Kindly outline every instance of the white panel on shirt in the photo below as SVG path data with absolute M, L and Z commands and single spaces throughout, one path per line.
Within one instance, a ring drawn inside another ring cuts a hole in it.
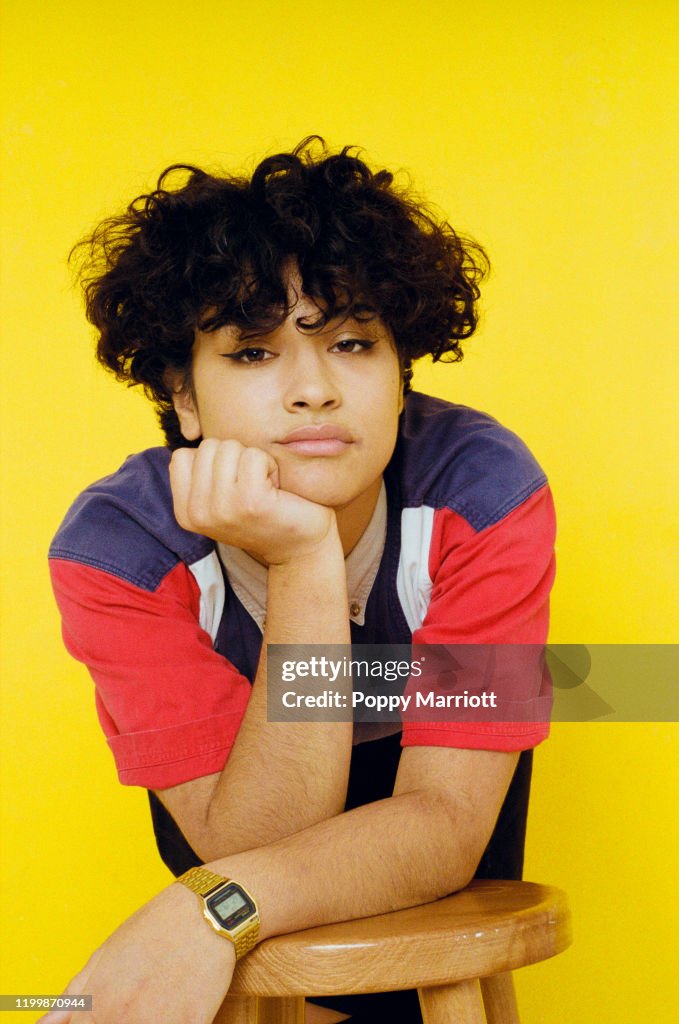
M 412 632 L 421 626 L 427 612 L 431 598 L 432 586 L 428 568 L 434 517 L 434 509 L 426 506 L 403 509 L 401 521 L 401 549 L 397 577 L 397 592 L 407 622 Z
M 199 619 L 200 625 L 210 636 L 214 645 L 224 609 L 225 597 L 225 586 L 220 561 L 214 549 L 210 554 L 190 565 L 189 569 L 196 580 L 200 591 L 200 610 Z

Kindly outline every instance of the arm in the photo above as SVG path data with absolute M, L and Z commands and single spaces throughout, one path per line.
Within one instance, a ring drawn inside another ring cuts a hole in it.
M 203 861 L 264 845 L 340 813 L 345 802 L 352 738 L 352 723 L 268 723 L 266 716 L 267 676 L 266 647 L 269 643 L 349 644 L 350 638 L 344 558 L 334 512 L 276 489 L 272 463 L 263 452 L 242 449 L 237 443 L 208 441 L 196 451 L 187 449 L 174 453 L 171 474 L 177 517 L 183 527 L 247 549 L 269 564 L 266 623 L 260 660 L 249 703 L 224 771 L 157 792 L 195 850 Z
M 298 559 L 288 565 L 269 569 L 267 616 L 260 659 L 250 701 L 223 772 L 157 792 L 195 850 L 203 861 L 263 845 L 340 813 L 346 797 L 352 734 L 352 723 L 313 722 L 281 723 L 267 722 L 267 643 L 313 643 L 343 644 L 350 643 L 343 555 L 335 530 L 329 542 L 307 559 Z
M 411 747 L 403 752 L 394 797 L 344 813 L 269 845 L 216 860 L 208 865 L 214 871 L 237 879 L 257 897 L 261 919 L 261 938 L 321 924 L 377 914 L 431 901 L 468 883 L 493 828 L 516 762 L 514 753 Z M 80 1024 L 117 1024 L 124 1006 L 126 1024 L 139 1024 L 160 1018 L 168 1024 L 183 1024 L 188 1019 L 209 1024 L 227 990 L 235 962 L 230 942 L 216 935 L 203 918 L 198 898 L 176 882 L 125 922 L 95 954 L 67 990 L 72 993 L 92 992 L 98 1013 L 91 1019 L 79 1013 Z M 45 1024 L 68 1024 L 69 1014 L 48 1014 Z M 169 993 L 164 981 L 170 970 L 175 981 Z
M 327 923 L 388 912 L 429 902 L 465 886 L 471 879 L 489 839 L 519 755 L 501 752 L 422 747 L 404 749 L 392 798 L 356 808 L 268 846 L 215 861 L 212 870 L 236 878 L 257 895 L 261 904 L 262 938 Z

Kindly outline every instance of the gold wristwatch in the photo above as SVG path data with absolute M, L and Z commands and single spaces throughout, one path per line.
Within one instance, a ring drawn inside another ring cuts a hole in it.
M 234 944 L 237 960 L 244 956 L 254 948 L 259 935 L 260 921 L 257 906 L 253 897 L 239 884 L 233 880 L 225 878 L 201 867 L 195 867 L 180 876 L 176 879 L 199 896 L 203 903 L 203 913 L 213 928 L 221 935 L 227 938 Z

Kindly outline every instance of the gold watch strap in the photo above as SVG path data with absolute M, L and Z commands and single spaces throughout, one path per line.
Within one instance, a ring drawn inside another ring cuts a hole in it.
M 177 881 L 183 884 L 203 899 L 219 886 L 235 880 L 218 875 L 203 867 L 194 867 L 178 877 Z M 222 929 L 220 933 L 231 940 L 235 948 L 236 958 L 238 960 L 252 950 L 257 943 L 259 934 L 259 917 L 258 912 L 249 920 L 241 933 L 232 935 Z M 242 889 L 241 883 L 236 883 Z M 253 898 L 247 893 L 251 900 Z
M 178 877 L 177 881 L 181 882 L 199 896 L 205 896 L 218 886 L 230 880 L 222 876 L 216 874 L 203 867 L 194 867 Z
M 259 918 L 257 918 L 256 925 L 253 921 L 254 926 L 250 927 L 244 932 L 236 937 L 232 938 L 234 944 L 237 961 L 248 953 L 257 945 L 259 930 Z

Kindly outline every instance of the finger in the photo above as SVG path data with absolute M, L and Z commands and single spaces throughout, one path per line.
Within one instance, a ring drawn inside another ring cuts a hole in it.
M 236 481 L 238 460 L 243 447 L 240 443 L 234 440 L 219 441 L 215 439 L 209 439 L 201 443 L 193 466 L 191 488 L 188 506 L 189 517 L 197 529 L 210 527 L 228 510 Z
M 188 529 L 188 502 L 191 491 L 191 484 L 194 460 L 196 456 L 196 449 L 186 448 L 181 448 L 174 451 L 171 458 L 169 468 L 170 482 L 175 516 L 179 524 Z
M 212 523 L 226 523 L 239 516 L 241 511 L 239 499 L 239 475 L 242 461 L 248 451 L 238 440 L 220 441 L 215 450 L 212 462 L 209 501 L 209 513 Z M 260 453 L 266 458 L 265 453 Z
M 256 498 L 271 486 L 278 488 L 278 466 L 274 459 L 266 452 L 257 448 L 246 448 L 242 453 L 238 463 L 237 478 L 237 484 L 239 488 Z
M 101 954 L 101 946 L 90 957 L 85 965 L 70 981 L 60 995 L 65 996 L 80 997 L 82 993 L 87 992 L 89 979 L 93 968 Z M 72 1019 L 79 1024 L 87 1024 L 95 1019 L 88 1012 L 78 1011 L 74 1017 L 74 1011 L 68 1008 L 51 1010 L 37 1021 L 36 1024 L 68 1024 Z
M 64 1010 L 52 1010 L 38 1020 L 35 1024 L 96 1024 L 95 1016 L 92 1013 L 80 1011 L 75 1012 Z

